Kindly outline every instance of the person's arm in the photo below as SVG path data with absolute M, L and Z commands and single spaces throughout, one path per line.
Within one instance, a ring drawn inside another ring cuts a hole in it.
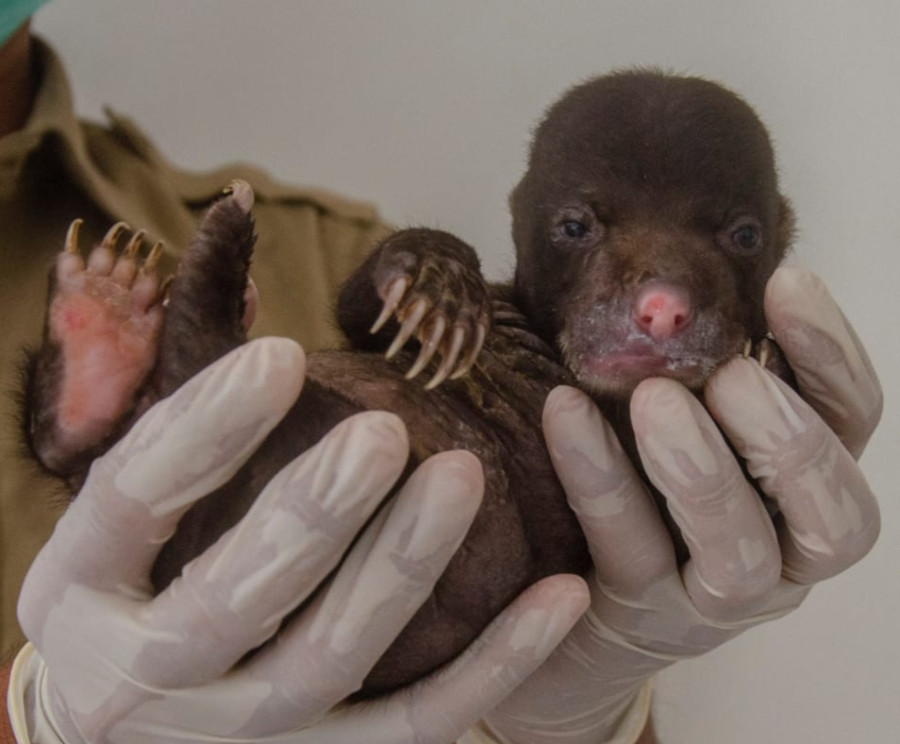
M 482 726 L 506 744 L 582 744 L 655 742 L 652 726 L 637 735 L 624 724 L 653 674 L 675 662 L 704 653 L 756 625 L 787 614 L 801 603 L 813 585 L 847 569 L 869 551 L 879 534 L 879 508 L 856 462 L 881 416 L 881 388 L 863 347 L 818 278 L 797 269 L 780 269 L 769 284 L 765 301 L 770 328 L 797 376 L 799 395 L 752 360 L 735 359 L 716 373 L 705 389 L 705 406 L 678 383 L 664 379 L 647 380 L 636 389 L 631 406 L 634 427 L 646 475 L 664 495 L 689 547 L 690 559 L 678 566 L 672 541 L 649 493 L 625 457 L 612 429 L 588 397 L 573 388 L 558 388 L 547 400 L 544 423 L 549 449 L 572 506 L 588 537 L 595 568 L 589 579 L 592 605 L 560 647 L 537 672 L 485 717 Z M 778 504 L 780 512 L 774 524 L 730 448 L 731 443 L 762 490 Z

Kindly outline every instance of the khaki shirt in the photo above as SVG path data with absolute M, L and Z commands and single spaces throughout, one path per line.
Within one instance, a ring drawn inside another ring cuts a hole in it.
M 39 343 L 46 300 L 47 273 L 71 220 L 83 217 L 82 244 L 86 249 L 118 219 L 149 231 L 146 244 L 160 239 L 166 245 L 169 270 L 193 230 L 197 216 L 233 178 L 244 178 L 255 188 L 258 241 L 252 272 L 262 298 L 253 335 L 284 335 L 297 339 L 309 350 L 339 343 L 330 313 L 337 285 L 386 231 L 373 208 L 322 192 L 282 185 L 251 166 L 235 165 L 204 174 L 188 173 L 171 165 L 129 120 L 109 112 L 106 125 L 80 122 L 74 114 L 69 86 L 58 58 L 40 41 L 36 50 L 43 80 L 30 118 L 23 129 L 0 140 L 0 412 L 0 653 L 22 642 L 15 618 L 15 605 L 24 574 L 66 503 L 56 482 L 39 472 L 22 454 L 13 393 L 19 388 L 18 365 L 24 345 Z

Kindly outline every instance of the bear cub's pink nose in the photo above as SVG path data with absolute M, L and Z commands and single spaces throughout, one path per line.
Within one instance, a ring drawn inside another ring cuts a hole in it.
M 643 287 L 634 305 L 634 318 L 639 328 L 656 341 L 664 341 L 678 334 L 690 325 L 692 318 L 692 310 L 690 300 L 686 291 L 676 285 L 656 283 Z

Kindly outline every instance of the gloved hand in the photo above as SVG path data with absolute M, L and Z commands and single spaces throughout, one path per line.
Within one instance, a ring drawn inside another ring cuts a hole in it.
M 405 428 L 394 415 L 373 412 L 350 418 L 274 478 L 242 521 L 195 561 L 161 595 L 151 596 L 148 576 L 156 555 L 189 505 L 227 480 L 285 413 L 300 392 L 304 366 L 300 347 L 286 340 L 266 339 L 240 347 L 148 412 L 122 441 L 93 465 L 85 486 L 34 563 L 22 590 L 19 609 L 22 626 L 38 652 L 25 660 L 25 713 L 32 742 L 295 742 L 450 742 L 546 658 L 588 605 L 588 590 L 578 577 L 554 577 L 532 587 L 487 629 L 477 644 L 438 676 L 374 703 L 336 705 L 359 686 L 366 673 L 429 592 L 465 532 L 479 504 L 483 484 L 479 462 L 468 453 L 445 453 L 422 464 L 390 506 L 374 519 L 330 581 L 277 639 L 240 664 L 246 653 L 272 636 L 281 621 L 329 574 L 401 472 L 408 455 Z
M 642 684 L 666 665 L 707 652 L 754 625 L 782 616 L 799 605 L 813 585 L 846 569 L 869 551 L 879 532 L 879 509 L 856 462 L 881 415 L 881 389 L 863 348 L 820 281 L 798 269 L 781 269 L 767 287 L 766 308 L 770 328 L 796 374 L 802 397 L 750 360 L 735 359 L 713 376 L 705 391 L 706 410 L 695 397 L 670 379 L 644 381 L 633 394 L 631 410 L 641 457 L 651 481 L 662 491 L 689 547 L 690 559 L 680 568 L 676 563 L 673 545 L 652 500 L 622 452 L 614 434 L 587 397 L 574 389 L 557 388 L 546 403 L 544 427 L 553 461 L 588 538 L 596 568 L 590 578 L 591 608 L 548 661 L 481 724 L 501 741 L 516 744 L 599 744 L 608 740 Z M 746 461 L 748 471 L 781 509 L 774 524 L 739 468 L 716 423 Z

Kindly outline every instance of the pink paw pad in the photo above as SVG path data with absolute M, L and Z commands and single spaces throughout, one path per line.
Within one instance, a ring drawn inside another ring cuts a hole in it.
M 89 446 L 100 440 L 133 405 L 135 395 L 155 362 L 163 312 L 159 279 L 153 270 L 163 248 L 158 243 L 141 263 L 137 258 L 145 232 L 136 232 L 122 251 L 117 253 L 116 244 L 129 228 L 123 223 L 116 224 L 84 260 L 79 252 L 77 244 L 80 220 L 75 220 L 70 228 L 64 252 L 58 256 L 56 267 L 56 286 L 49 313 L 49 333 L 60 349 L 62 365 L 57 423 L 63 448 Z

